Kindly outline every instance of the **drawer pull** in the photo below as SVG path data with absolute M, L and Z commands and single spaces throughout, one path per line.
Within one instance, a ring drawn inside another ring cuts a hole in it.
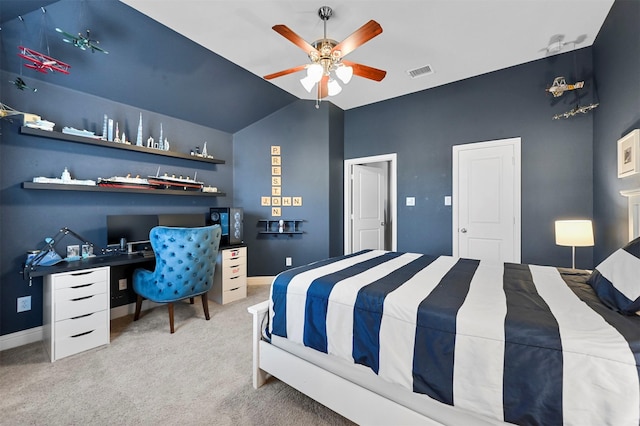
M 88 295 L 90 296 L 79 297 L 81 298 L 69 299 L 72 301 L 78 301 L 88 299 L 94 297 L 94 295 Z
M 239 287 L 235 287 L 237 288 L 233 288 L 228 291 L 235 291 L 241 288 Z
M 70 318 L 71 319 L 73 320 L 82 318 L 87 317 L 93 315 L 93 313 L 89 313 L 87 314 L 86 314 Z
M 92 271 L 84 271 L 86 272 L 80 272 L 70 274 L 73 276 L 80 276 L 90 274 L 94 272 Z
M 69 287 L 75 289 L 86 287 L 93 285 L 93 283 L 88 283 L 90 284 L 86 284 Z
M 241 277 L 240 276 L 236 276 L 234 277 L 230 277 L 229 280 L 237 279 Z
M 90 334 L 91 333 L 96 330 L 92 330 L 82 333 L 75 335 L 69 337 L 74 338 L 75 338 Z

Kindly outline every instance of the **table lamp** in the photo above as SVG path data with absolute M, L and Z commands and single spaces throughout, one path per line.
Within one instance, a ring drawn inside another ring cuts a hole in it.
M 572 269 L 575 269 L 575 247 L 584 247 L 593 246 L 594 244 L 593 228 L 591 220 L 557 220 L 555 223 L 555 232 L 556 244 L 562 246 L 572 246 Z

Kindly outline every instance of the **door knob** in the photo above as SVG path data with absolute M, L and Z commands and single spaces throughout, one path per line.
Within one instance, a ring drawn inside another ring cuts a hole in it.
M 462 233 L 467 233 L 467 229 L 465 228 L 461 228 L 460 231 Z

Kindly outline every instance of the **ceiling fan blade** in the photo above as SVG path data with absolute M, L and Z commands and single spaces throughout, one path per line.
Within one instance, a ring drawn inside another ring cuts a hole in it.
M 264 76 L 263 78 L 267 80 L 268 80 L 286 75 L 301 71 L 305 69 L 307 65 L 299 65 L 301 66 L 294 67 Z
M 328 87 L 329 75 L 324 75 L 318 85 L 318 98 L 320 99 L 324 98 L 328 96 Z
M 343 57 L 350 53 L 358 47 L 380 34 L 384 31 L 378 22 L 371 20 L 365 24 L 333 48 L 331 52 L 340 51 L 341 53 L 341 57 Z
M 353 74 L 358 76 L 377 81 L 381 81 L 386 75 L 386 71 L 346 60 L 343 60 L 342 63 L 347 66 L 351 66 L 353 69 Z
M 296 45 L 304 51 L 307 55 L 313 51 L 317 51 L 317 49 L 307 42 L 293 31 L 285 25 L 279 24 L 272 27 L 272 29 Z

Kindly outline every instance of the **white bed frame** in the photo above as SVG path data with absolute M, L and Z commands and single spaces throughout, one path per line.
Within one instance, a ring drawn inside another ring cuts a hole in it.
M 432 400 L 423 411 L 428 414 L 422 414 L 390 398 L 383 396 L 329 371 L 298 356 L 269 343 L 262 339 L 262 325 L 268 315 L 269 301 L 265 301 L 247 308 L 253 319 L 253 387 L 257 389 L 263 385 L 271 375 L 275 377 L 355 423 L 365 425 L 388 425 L 392 424 L 413 425 L 487 425 L 506 424 L 468 413 L 451 406 Z M 640 235 L 640 189 L 621 191 L 621 195 L 628 197 L 629 241 Z

